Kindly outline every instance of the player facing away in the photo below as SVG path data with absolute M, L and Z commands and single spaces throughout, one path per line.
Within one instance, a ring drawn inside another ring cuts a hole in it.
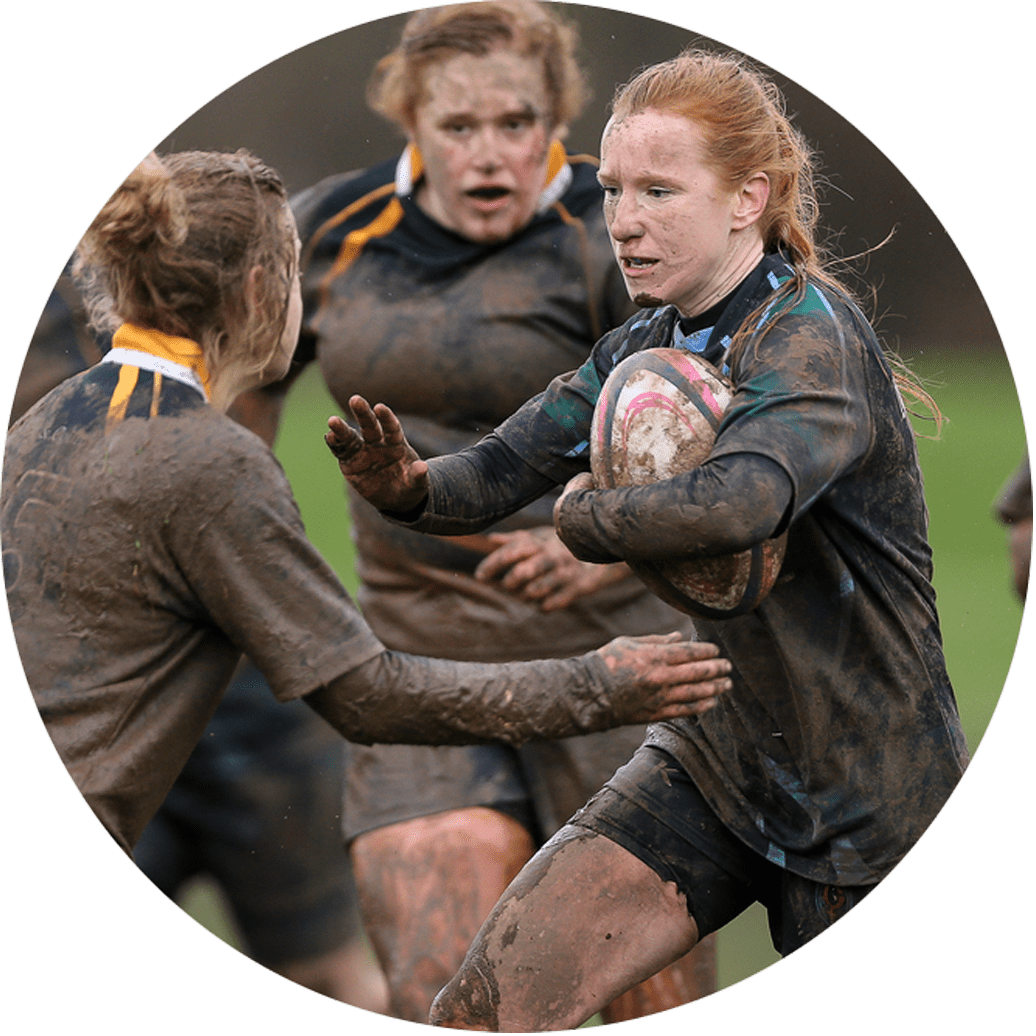
M 742 550 L 787 530 L 787 552 L 777 585 L 755 610 L 738 618 L 696 624 L 733 661 L 733 688 L 708 714 L 653 724 L 634 758 L 524 867 L 483 926 L 463 965 L 432 1006 L 431 1021 L 447 1027 L 528 1032 L 576 1027 L 616 994 L 680 955 L 757 900 L 767 906 L 774 945 L 785 955 L 826 929 L 871 890 L 912 847 L 951 793 L 967 764 L 967 750 L 942 652 L 921 475 L 901 384 L 864 316 L 819 261 L 814 244 L 813 160 L 773 84 L 741 59 L 692 49 L 638 75 L 617 93 L 602 143 L 600 178 L 614 251 L 631 295 L 645 310 L 599 341 L 589 361 L 529 402 L 477 445 L 451 457 L 422 462 L 408 446 L 389 408 L 353 401 L 361 433 L 332 417 L 328 440 L 346 477 L 379 508 L 414 528 L 443 533 L 470 532 L 554 484 L 567 484 L 553 512 L 561 539 L 584 561 L 694 557 Z M 587 471 L 587 435 L 600 386 L 619 357 L 654 345 L 689 348 L 728 370 L 736 388 L 709 459 L 692 471 L 649 486 L 597 491 Z
M 595 158 L 567 153 L 562 141 L 586 99 L 573 28 L 557 16 L 556 5 L 508 0 L 427 8 L 407 18 L 398 45 L 376 65 L 367 88 L 371 107 L 398 127 L 406 147 L 368 169 L 332 175 L 291 199 L 303 245 L 303 328 L 292 371 L 316 362 L 328 391 L 343 409 L 353 393 L 380 398 L 394 409 L 422 457 L 449 453 L 476 440 L 557 376 L 585 361 L 598 337 L 635 311 L 614 261 L 602 213 Z M 586 737 L 521 746 L 348 745 L 342 821 L 367 929 L 390 988 L 393 1015 L 424 1022 L 434 996 L 456 971 L 480 925 L 520 867 L 637 749 L 645 731 L 629 727 Z M 654 597 L 623 563 L 592 565 L 577 561 L 553 533 L 550 497 L 536 501 L 475 538 L 431 538 L 392 526 L 354 493 L 348 502 L 360 584 L 356 599 L 376 636 L 391 649 L 480 663 L 567 656 L 595 649 L 614 635 L 681 631 L 693 637 L 692 621 Z M 601 1011 L 605 1021 L 618 1021 L 678 1005 L 715 990 L 714 940 L 706 940 L 693 954 Z M 275 408 L 281 385 L 252 394 L 252 413 Z
M 284 375 L 295 345 L 301 311 L 297 234 L 279 176 L 250 154 L 187 153 L 145 159 L 100 211 L 80 246 L 77 266 L 99 321 L 107 314 L 116 323 L 112 349 L 99 364 L 55 387 L 8 432 L 0 523 L 5 578 L 14 632 L 30 687 L 60 756 L 96 815 L 127 852 L 164 798 L 212 713 L 243 651 L 261 668 L 278 700 L 301 699 L 353 741 L 470 742 L 559 736 L 709 707 L 726 686 L 716 648 L 663 637 L 618 640 L 581 658 L 498 666 L 423 659 L 388 650 L 372 633 L 336 577 L 307 540 L 285 476 L 265 443 L 222 413 L 241 390 Z

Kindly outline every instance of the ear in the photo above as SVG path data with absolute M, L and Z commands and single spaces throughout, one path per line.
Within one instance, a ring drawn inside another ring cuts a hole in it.
M 261 265 L 256 265 L 249 270 L 244 283 L 244 296 L 246 308 L 250 313 L 256 309 L 262 296 L 265 285 L 265 271 Z
M 752 225 L 759 219 L 765 210 L 769 198 L 770 184 L 767 174 L 760 171 L 749 177 L 741 186 L 737 192 L 733 212 L 733 229 L 743 229 Z

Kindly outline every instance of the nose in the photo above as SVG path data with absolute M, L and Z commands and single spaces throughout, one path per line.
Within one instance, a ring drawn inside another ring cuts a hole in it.
M 498 168 L 502 163 L 500 142 L 497 134 L 492 127 L 483 127 L 478 133 L 474 134 L 472 142 L 472 161 L 476 168 L 483 172 L 490 172 Z
M 608 200 L 605 206 L 606 220 L 609 232 L 613 239 L 620 242 L 630 240 L 643 235 L 643 227 L 635 197 L 631 192 L 620 192 L 617 196 Z

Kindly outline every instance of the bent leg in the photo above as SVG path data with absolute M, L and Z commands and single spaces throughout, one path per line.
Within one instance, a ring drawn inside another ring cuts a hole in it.
M 576 1028 L 637 983 L 644 981 L 689 951 L 698 940 L 698 930 L 681 893 L 638 858 L 606 837 L 568 825 L 549 841 L 520 873 L 482 927 L 460 970 L 434 1001 L 430 1023 L 451 1028 L 497 1031 L 535 1032 Z
M 623 993 L 601 1011 L 602 1020 L 608 1024 L 644 1017 L 674 1008 L 709 995 L 717 990 L 716 957 L 716 937 L 713 933 L 700 940 L 690 952 L 649 978 Z
M 507 885 L 534 852 L 532 837 L 521 823 L 491 808 L 472 807 L 426 816 L 379 828 L 357 837 L 350 848 L 364 923 L 389 985 L 391 1014 L 413 1022 L 425 1023 L 434 996 L 458 969 L 474 936 Z

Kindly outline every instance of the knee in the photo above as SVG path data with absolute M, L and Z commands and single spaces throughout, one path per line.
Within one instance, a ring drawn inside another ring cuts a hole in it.
M 430 1025 L 458 1029 L 489 1031 L 498 1031 L 497 1010 L 499 999 L 492 987 L 490 973 L 465 965 L 452 981 L 441 990 L 432 1003 L 428 1020 Z

